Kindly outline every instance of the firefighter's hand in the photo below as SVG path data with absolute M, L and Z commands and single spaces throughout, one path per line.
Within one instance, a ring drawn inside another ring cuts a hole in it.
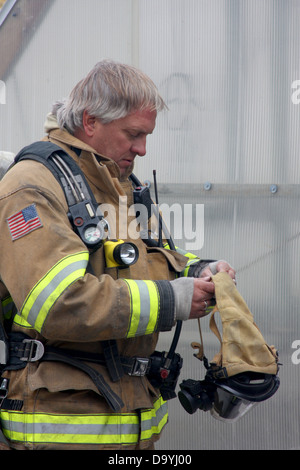
M 234 281 L 235 279 L 236 273 L 234 268 L 226 261 L 222 260 L 218 260 L 220 261 L 211 262 L 201 273 L 200 279 L 201 278 L 209 277 L 218 273 L 219 272 L 227 272 Z
M 215 289 L 214 284 L 209 276 L 204 278 L 194 278 L 194 288 L 189 319 L 201 318 L 209 313 L 207 309 L 211 304 L 211 300 L 214 296 Z

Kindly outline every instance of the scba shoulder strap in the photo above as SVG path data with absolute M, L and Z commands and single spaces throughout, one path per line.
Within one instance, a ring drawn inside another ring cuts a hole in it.
M 90 250 L 96 250 L 102 245 L 105 233 L 108 229 L 108 225 L 99 207 L 82 171 L 72 157 L 60 147 L 50 142 L 39 141 L 32 144 L 21 150 L 15 158 L 14 163 L 15 164 L 23 160 L 34 160 L 46 166 L 51 172 L 63 189 L 69 209 L 68 215 L 74 230 Z

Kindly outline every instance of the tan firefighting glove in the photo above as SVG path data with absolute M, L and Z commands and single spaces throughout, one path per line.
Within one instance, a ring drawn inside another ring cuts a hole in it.
M 267 344 L 255 322 L 251 313 L 246 303 L 238 291 L 236 285 L 227 273 L 221 272 L 212 277 L 215 287 L 215 291 L 216 305 L 211 315 L 210 322 L 210 327 L 212 331 L 218 338 L 221 344 L 221 348 L 218 354 L 216 354 L 211 363 L 223 370 L 228 377 L 244 372 L 249 371 L 271 374 L 276 374 L 278 370 L 278 362 L 277 353 L 274 347 Z M 215 313 L 218 311 L 222 322 L 222 337 L 215 321 Z M 195 355 L 200 359 L 204 356 L 203 351 L 203 345 L 196 343 L 192 343 L 192 348 L 199 348 L 199 354 Z

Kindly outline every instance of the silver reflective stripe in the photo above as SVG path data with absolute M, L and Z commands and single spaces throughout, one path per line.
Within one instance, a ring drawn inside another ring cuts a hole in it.
M 25 413 L 1 410 L 1 422 L 4 435 L 9 439 L 14 441 L 38 443 L 85 444 L 133 444 L 138 442 L 140 426 L 138 415 L 134 413 L 121 415 L 114 414 L 86 415 L 56 415 L 48 413 L 44 414 L 36 413 Z
M 45 287 L 40 293 L 34 302 L 30 310 L 27 320 L 31 325 L 35 325 L 35 323 L 40 312 L 45 303 L 50 297 L 61 283 L 72 273 L 81 269 L 86 269 L 87 263 L 84 259 L 73 263 L 67 266 L 56 275 Z M 54 302 L 50 302 L 52 303 L 48 306 L 52 306 Z
M 86 251 L 68 255 L 60 260 L 46 273 L 44 277 L 39 280 L 29 293 L 20 311 L 21 319 L 33 327 L 40 332 L 49 312 L 57 300 L 69 286 L 81 278 L 84 277 L 89 258 L 89 252 Z
M 10 411 L 3 409 L 1 411 L 1 422 L 3 431 L 5 436 L 12 441 L 32 443 L 45 443 L 78 444 L 82 445 L 87 444 L 105 445 L 110 444 L 122 444 L 126 445 L 135 444 L 140 440 L 146 440 L 151 439 L 153 435 L 158 435 L 166 424 L 168 419 L 167 404 L 160 396 L 155 402 L 152 408 L 130 413 L 77 414 L 65 415 L 46 413 L 25 413 L 21 411 Z
M 140 314 L 139 323 L 136 332 L 136 336 L 139 336 L 144 335 L 148 325 L 150 317 L 151 306 L 150 305 L 150 298 L 148 286 L 142 281 L 135 281 L 138 286 L 141 300 L 140 307 Z
M 167 402 L 165 402 L 157 409 L 155 414 L 150 417 L 152 418 L 148 419 L 142 419 L 141 426 L 142 433 L 146 433 L 145 432 L 154 428 L 160 427 L 160 423 L 161 424 L 163 419 L 167 416 L 168 410 L 168 406 Z
M 123 279 L 127 284 L 129 289 L 131 314 L 129 328 L 127 335 L 128 338 L 131 337 L 144 335 L 153 333 L 156 330 L 161 301 L 156 283 L 153 281 L 147 281 Z
M 14 432 L 23 434 L 26 428 L 26 434 L 44 435 L 48 434 L 63 435 L 63 434 L 70 435 L 117 435 L 121 434 L 126 435 L 139 435 L 139 423 L 133 424 L 122 423 L 120 424 L 80 424 L 80 425 L 56 423 L 33 423 L 11 422 L 8 426 L 8 428 L 13 434 Z M 3 427 L 5 428 L 5 421 L 2 420 Z

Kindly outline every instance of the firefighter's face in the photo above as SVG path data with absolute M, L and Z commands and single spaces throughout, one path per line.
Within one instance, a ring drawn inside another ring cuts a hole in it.
M 133 112 L 125 117 L 111 122 L 107 124 L 103 124 L 100 120 L 88 115 L 84 115 L 85 128 L 85 132 L 89 134 L 89 144 L 101 155 L 110 158 L 116 162 L 120 169 L 121 175 L 127 174 L 133 167 L 133 163 L 136 155 L 143 156 L 146 154 L 146 139 L 148 135 L 152 133 L 155 127 L 156 116 L 157 112 L 148 109 Z

